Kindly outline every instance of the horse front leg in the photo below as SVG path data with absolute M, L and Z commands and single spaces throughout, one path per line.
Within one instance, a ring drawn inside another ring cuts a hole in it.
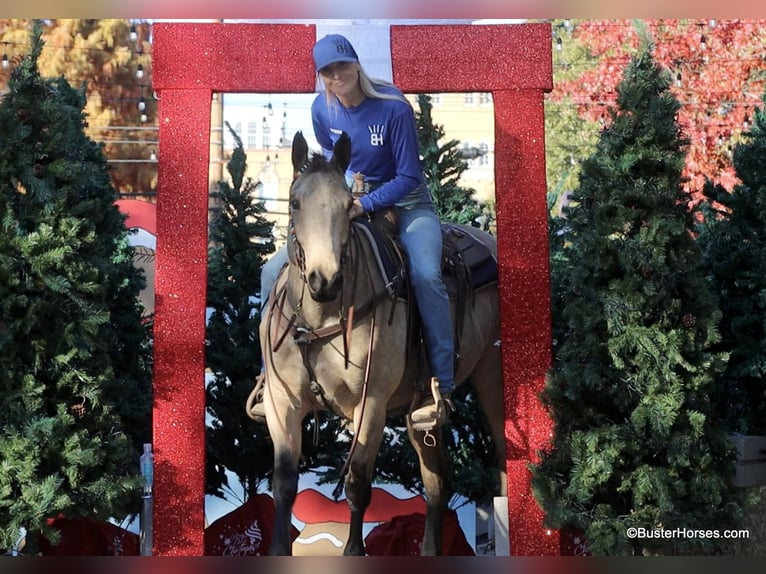
M 423 539 L 421 549 L 421 556 L 442 556 L 442 535 L 443 515 L 449 499 L 450 494 L 447 487 L 447 480 L 449 469 L 448 459 L 443 444 L 442 428 L 432 431 L 436 441 L 435 446 L 427 446 L 423 441 L 425 433 L 413 430 L 408 423 L 408 434 L 411 442 L 419 458 L 422 480 L 426 497 L 426 513 Z
M 385 402 L 369 399 L 366 405 L 358 407 L 354 417 L 363 421 L 361 426 L 357 428 L 358 440 L 351 454 L 351 459 L 349 465 L 349 472 L 345 480 L 346 497 L 350 508 L 350 519 L 348 540 L 344 549 L 344 556 L 362 556 L 366 555 L 363 537 L 363 526 L 365 513 L 370 504 L 372 489 L 371 485 L 378 451 L 382 440 L 385 423 Z
M 293 409 L 288 409 L 286 417 L 283 412 L 281 421 L 274 411 L 270 411 L 271 404 L 266 409 L 268 429 L 274 445 L 274 465 L 272 487 L 275 509 L 271 543 L 269 553 L 273 556 L 288 556 L 292 554 L 292 539 L 291 535 L 292 521 L 292 509 L 297 494 L 298 482 L 298 469 L 301 446 L 301 425 L 302 417 Z
M 363 528 L 364 516 L 371 500 L 371 480 L 366 478 L 366 470 L 362 469 L 353 470 L 353 464 L 345 482 L 346 498 L 350 508 L 350 521 L 348 538 L 343 554 L 347 556 L 365 556 L 365 551 L 363 537 Z
M 284 452 L 279 454 L 275 453 L 275 461 L 273 479 L 273 491 L 275 510 L 271 543 L 269 553 L 273 556 L 288 556 L 292 554 L 291 526 L 292 522 L 292 509 L 297 494 L 298 474 L 298 461 L 290 453 Z

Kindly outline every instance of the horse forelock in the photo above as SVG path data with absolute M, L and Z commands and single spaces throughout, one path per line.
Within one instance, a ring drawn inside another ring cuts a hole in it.
M 325 158 L 323 154 L 314 151 L 308 159 L 305 168 L 301 174 L 307 175 L 313 173 L 341 173 L 337 166 Z

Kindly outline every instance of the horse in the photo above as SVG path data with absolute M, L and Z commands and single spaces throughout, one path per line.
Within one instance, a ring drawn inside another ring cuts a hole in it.
M 373 243 L 357 221 L 348 218 L 352 197 L 344 175 L 350 159 L 351 143 L 347 134 L 342 134 L 329 160 L 315 151 L 310 155 L 307 143 L 299 131 L 292 141 L 292 163 L 295 175 L 289 193 L 288 264 L 283 267 L 260 321 L 259 332 L 265 375 L 263 398 L 267 427 L 274 446 L 273 491 L 275 510 L 270 555 L 291 555 L 291 516 L 297 492 L 302 423 L 308 414 L 319 409 L 331 411 L 347 420 L 353 436 L 341 478 L 350 510 L 349 532 L 343 555 L 365 555 L 363 536 L 364 513 L 370 502 L 376 459 L 389 413 L 407 413 L 416 397 L 415 380 L 419 376 L 418 343 L 408 333 L 411 318 L 406 299 L 392 294 L 381 273 Z M 477 400 L 489 423 L 496 448 L 501 493 L 506 494 L 503 384 L 500 353 L 499 300 L 496 281 L 474 292 L 461 315 L 452 303 L 453 320 L 462 325 L 455 379 L 457 386 L 471 377 Z M 442 514 L 449 499 L 446 482 L 449 466 L 442 439 L 443 425 L 428 433 L 415 429 L 407 416 L 407 435 L 417 454 L 426 501 L 426 520 L 421 555 L 441 555 Z M 496 268 L 497 250 L 495 237 L 476 228 L 465 226 L 463 231 L 489 247 Z

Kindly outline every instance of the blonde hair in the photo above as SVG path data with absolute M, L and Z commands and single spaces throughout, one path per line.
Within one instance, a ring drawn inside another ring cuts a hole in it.
M 367 74 L 361 64 L 357 62 L 359 75 L 359 83 L 362 93 L 367 97 L 390 100 L 399 100 L 411 105 L 409 101 L 402 95 L 383 92 L 378 89 L 380 87 L 388 87 L 397 88 L 393 83 L 386 80 L 376 78 L 374 79 Z M 334 97 L 332 92 L 328 89 L 322 80 L 324 88 L 327 105 L 330 110 L 334 109 L 338 104 L 338 100 Z M 317 73 L 320 78 L 321 80 L 321 75 Z

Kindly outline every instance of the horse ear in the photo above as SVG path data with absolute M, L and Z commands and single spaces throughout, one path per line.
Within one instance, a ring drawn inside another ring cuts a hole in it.
M 351 154 L 351 141 L 349 135 L 345 132 L 343 132 L 333 148 L 333 156 L 330 162 L 340 168 L 340 169 L 344 174 L 350 162 Z
M 292 147 L 292 163 L 294 172 L 294 176 L 297 176 L 307 163 L 308 159 L 308 145 L 301 131 L 297 131 L 293 138 Z

